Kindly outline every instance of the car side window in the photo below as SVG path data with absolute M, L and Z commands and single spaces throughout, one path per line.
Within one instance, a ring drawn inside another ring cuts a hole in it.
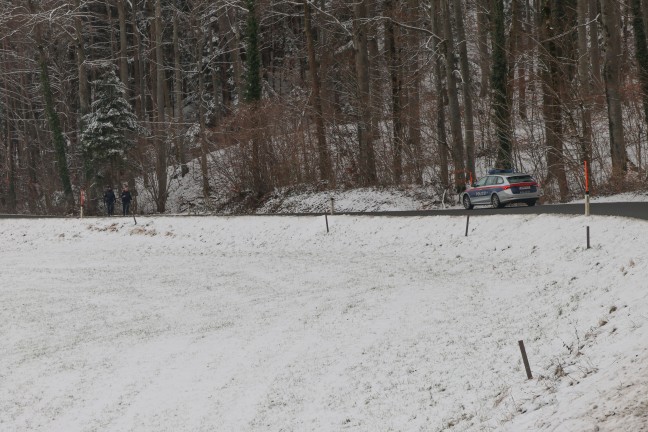
M 500 177 L 494 176 L 489 176 L 486 184 L 487 186 L 494 185 L 496 184 L 497 180 Z
M 486 181 L 488 180 L 488 177 L 484 177 L 480 179 L 475 183 L 476 188 L 477 187 L 480 187 L 486 185 Z
M 497 177 L 497 182 L 495 183 L 499 185 L 504 183 L 504 179 L 501 177 Z

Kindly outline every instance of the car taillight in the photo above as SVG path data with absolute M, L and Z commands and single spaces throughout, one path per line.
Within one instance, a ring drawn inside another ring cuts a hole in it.
M 503 190 L 507 190 L 511 188 L 511 185 L 505 185 L 504 187 L 503 185 Z

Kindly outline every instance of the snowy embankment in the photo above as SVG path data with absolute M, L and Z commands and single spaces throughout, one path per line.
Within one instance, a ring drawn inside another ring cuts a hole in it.
M 464 217 L 391 218 L 331 216 L 327 235 L 324 217 L 259 217 L 177 218 L 129 218 L 70 220 L 0 220 L 0 430 L 5 431 L 390 431 L 533 431 L 640 431 L 648 427 L 648 224 L 642 221 L 602 217 L 500 216 L 471 218 L 469 237 L 464 237 Z M 524 339 L 534 378 L 527 381 L 517 342 Z M 585 225 L 591 226 L 592 249 L 585 248 Z

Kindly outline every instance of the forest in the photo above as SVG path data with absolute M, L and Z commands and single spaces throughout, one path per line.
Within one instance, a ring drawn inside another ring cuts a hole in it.
M 166 212 L 170 186 L 184 176 L 193 175 L 206 205 L 229 199 L 245 200 L 252 207 L 274 190 L 305 187 L 315 190 L 422 187 L 452 197 L 493 166 L 530 172 L 541 182 L 547 202 L 562 202 L 584 195 L 584 170 L 588 170 L 591 191 L 602 194 L 644 188 L 648 158 L 648 0 L 231 0 L 0 0 L 0 213 L 75 214 L 83 195 L 86 214 L 98 213 L 104 186 L 129 184 L 136 195 L 148 194 L 158 213 Z

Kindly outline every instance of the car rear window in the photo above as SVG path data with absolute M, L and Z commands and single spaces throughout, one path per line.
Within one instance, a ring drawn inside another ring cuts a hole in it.
M 530 175 L 522 175 L 518 176 L 512 176 L 508 177 L 509 183 L 515 183 L 532 182 L 534 181 Z

